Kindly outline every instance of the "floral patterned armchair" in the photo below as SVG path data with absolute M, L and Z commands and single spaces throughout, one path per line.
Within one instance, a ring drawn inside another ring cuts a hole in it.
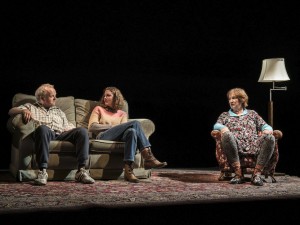
M 218 179 L 219 179 L 220 181 L 229 179 L 228 180 L 232 178 L 232 174 L 234 171 L 227 161 L 227 159 L 222 149 L 221 142 L 221 132 L 217 130 L 212 130 L 211 132 L 211 136 L 215 139 L 216 143 L 216 157 L 219 167 L 220 171 L 220 175 Z M 282 138 L 283 134 L 280 130 L 275 130 L 274 129 L 273 134 L 275 137 L 276 142 L 275 143 L 275 149 L 273 154 L 268 164 L 264 169 L 262 174 L 267 178 L 270 176 L 273 184 L 276 182 L 275 176 L 274 178 L 275 169 L 279 159 L 278 142 L 278 140 Z M 243 174 L 251 174 L 253 173 L 256 162 L 256 157 L 254 156 L 241 156 L 240 160 L 241 165 Z

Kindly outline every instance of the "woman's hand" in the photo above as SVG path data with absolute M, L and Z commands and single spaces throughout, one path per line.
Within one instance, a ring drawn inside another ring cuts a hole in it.
M 271 130 L 263 130 L 262 133 L 265 134 L 273 134 L 273 131 Z
M 228 132 L 230 130 L 226 127 L 223 128 L 219 131 L 221 131 L 221 135 L 225 133 L 226 132 Z

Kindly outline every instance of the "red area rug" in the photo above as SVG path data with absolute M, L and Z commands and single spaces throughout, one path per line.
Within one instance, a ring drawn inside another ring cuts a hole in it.
M 162 169 L 160 170 L 153 170 L 151 179 L 144 179 L 139 183 L 130 183 L 123 180 L 115 180 L 105 181 L 97 180 L 95 184 L 87 185 L 71 181 L 65 182 L 49 181 L 46 186 L 36 186 L 31 182 L 24 182 L 22 183 L 12 180 L 0 181 L 0 212 L 11 212 L 32 210 L 55 209 L 64 209 L 88 207 L 104 207 L 109 208 L 133 206 L 167 205 L 174 204 L 191 204 L 204 202 L 237 201 L 245 201 L 258 199 L 262 200 L 267 199 L 296 198 L 300 198 L 300 178 L 284 175 L 276 177 L 278 183 L 273 183 L 269 180 L 261 187 L 252 186 L 249 182 L 239 185 L 231 185 L 226 181 L 221 182 L 217 180 L 219 172 L 215 170 L 197 169 Z

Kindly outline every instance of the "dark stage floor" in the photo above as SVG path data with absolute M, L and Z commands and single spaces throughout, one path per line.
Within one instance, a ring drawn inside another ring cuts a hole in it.
M 110 208 L 104 208 L 98 207 L 73 210 L 63 210 L 35 211 L 24 213 L 0 214 L 1 224 L 33 224 L 37 223 L 46 224 L 97 224 L 105 224 L 109 223 L 118 224 L 192 224 L 236 224 L 240 225 L 249 224 L 253 225 L 262 224 L 269 224 L 281 222 L 288 225 L 299 224 L 299 199 L 282 199 L 280 200 L 252 201 L 248 202 L 241 201 L 237 202 L 230 202 L 191 204 L 138 207 Z M 3 221 L 8 221 L 3 223 Z
M 274 184 L 268 182 L 262 187 L 255 187 L 248 183 L 240 185 L 230 185 L 226 182 L 217 181 L 218 171 L 214 169 L 163 169 L 151 171 L 153 175 L 150 180 L 144 180 L 137 184 L 131 184 L 122 180 L 112 181 L 98 181 L 93 185 L 83 185 L 72 182 L 50 182 L 44 187 L 33 186 L 30 182 L 19 183 L 11 179 L 10 175 L 0 171 L 0 218 L 1 224 L 32 224 L 36 223 L 47 224 L 104 224 L 108 223 L 119 224 L 232 224 L 268 224 L 281 222 L 288 225 L 299 224 L 300 214 L 299 208 L 300 198 L 300 178 L 282 174 L 276 176 L 278 182 Z

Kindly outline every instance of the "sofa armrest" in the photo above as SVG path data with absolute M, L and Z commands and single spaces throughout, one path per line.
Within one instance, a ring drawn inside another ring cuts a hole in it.
M 141 124 L 141 126 L 147 138 L 149 139 L 150 136 L 154 133 L 155 129 L 155 124 L 150 119 L 142 118 L 139 118 L 135 119 L 129 119 L 129 121 L 134 121 L 132 120 L 139 121 Z
M 20 136 L 20 138 L 24 138 L 32 133 L 35 129 L 35 125 L 33 121 L 34 120 L 32 120 L 25 124 L 23 121 L 22 116 L 21 114 L 17 114 L 16 116 L 12 117 L 10 117 L 7 123 L 7 128 L 11 134 L 17 134 L 17 132 Z

